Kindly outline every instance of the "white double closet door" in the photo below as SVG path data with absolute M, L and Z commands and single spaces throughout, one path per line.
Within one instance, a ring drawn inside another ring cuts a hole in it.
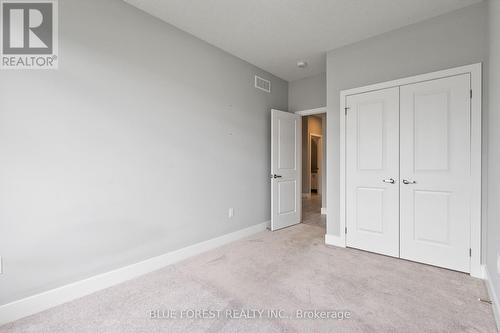
M 348 109 L 346 121 L 346 246 L 466 272 L 470 272 L 470 254 L 471 200 L 472 192 L 471 159 L 470 73 L 354 95 L 345 98 Z

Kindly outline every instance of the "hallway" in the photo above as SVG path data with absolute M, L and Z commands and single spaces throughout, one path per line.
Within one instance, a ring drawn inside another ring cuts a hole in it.
M 314 226 L 318 226 L 324 228 L 326 231 L 326 215 L 321 215 L 321 206 L 322 200 L 321 196 L 315 193 L 311 193 L 310 196 L 304 197 L 302 199 L 302 223 Z

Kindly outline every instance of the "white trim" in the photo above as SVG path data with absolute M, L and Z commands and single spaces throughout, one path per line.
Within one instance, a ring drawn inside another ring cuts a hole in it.
M 341 91 L 341 95 L 347 96 L 352 95 L 394 87 L 402 86 L 410 84 L 442 78 L 454 76 L 467 73 L 477 74 L 481 72 L 482 63 L 477 63 L 475 64 L 467 65 L 423 74 L 399 79 L 355 88 Z
M 476 277 L 481 278 L 485 277 L 481 268 L 482 232 L 482 203 L 482 118 L 482 63 L 474 65 L 470 65 L 472 95 L 471 104 L 471 171 L 473 179 L 473 192 L 471 202 L 471 216 L 470 245 L 472 250 L 472 254 L 470 268 L 470 275 Z
M 328 112 L 327 111 L 326 107 L 321 107 L 319 108 L 311 109 L 298 111 L 294 112 L 295 114 L 303 116 L 313 115 L 320 114 Z
M 340 115 L 340 159 L 340 171 L 339 169 L 340 177 L 340 189 L 339 198 L 340 202 L 339 211 L 339 229 L 338 242 L 342 244 L 341 246 L 346 247 L 346 236 L 345 232 L 346 224 L 346 200 L 345 196 L 346 190 L 346 123 L 346 119 L 344 111 L 343 113 L 346 103 L 346 96 L 344 95 L 344 91 L 340 91 L 340 107 L 339 111 Z
M 479 278 L 483 277 L 481 266 L 481 148 L 481 119 L 482 107 L 481 103 L 482 93 L 482 88 L 481 84 L 482 76 L 482 63 L 473 64 L 429 73 L 370 85 L 341 91 L 340 94 L 340 182 L 341 186 L 340 191 L 340 235 L 337 236 L 346 247 L 346 239 L 344 231 L 346 224 L 346 201 L 345 197 L 346 185 L 346 174 L 345 165 L 346 161 L 345 136 L 346 132 L 345 125 L 346 118 L 344 109 L 347 96 L 405 85 L 468 73 L 471 75 L 471 88 L 473 92 L 471 103 L 471 169 L 474 187 L 473 192 L 473 198 L 471 206 L 471 236 L 470 245 L 472 250 L 472 254 L 470 268 L 470 275 Z
M 339 247 L 345 248 L 346 247 L 345 242 L 341 237 L 334 235 L 325 234 L 325 244 L 334 246 Z
M 498 298 L 493 285 L 491 281 L 489 273 L 487 268 L 484 264 L 483 268 L 484 272 L 484 277 L 489 297 L 492 302 L 492 305 L 493 311 L 497 326 L 497 329 L 500 333 L 500 302 Z
M 326 207 L 322 207 L 321 209 L 321 213 L 322 215 L 326 215 L 327 213 L 327 208 Z
M 265 230 L 270 222 L 265 222 L 259 224 L 192 245 L 124 267 L 85 279 L 13 302 L 0 306 L 0 325 L 28 316 L 101 290 L 118 284 L 175 263 L 188 258 Z

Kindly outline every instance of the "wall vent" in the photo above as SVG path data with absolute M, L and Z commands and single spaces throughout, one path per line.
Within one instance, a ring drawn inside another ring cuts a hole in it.
M 255 78 L 255 88 L 262 90 L 266 92 L 270 93 L 271 89 L 271 82 L 256 75 Z

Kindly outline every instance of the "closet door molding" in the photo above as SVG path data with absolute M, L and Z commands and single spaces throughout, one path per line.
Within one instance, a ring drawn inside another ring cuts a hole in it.
M 347 217 L 346 206 L 346 114 L 348 111 L 346 101 L 348 96 L 395 87 L 399 87 L 411 84 L 449 77 L 465 74 L 470 74 L 471 97 L 470 99 L 471 109 L 471 117 L 470 121 L 471 125 L 471 172 L 473 180 L 473 185 L 471 205 L 470 247 L 471 249 L 470 272 L 471 276 L 483 278 L 484 274 L 481 263 L 481 250 L 482 246 L 481 225 L 481 142 L 482 84 L 482 63 L 475 64 L 458 67 L 375 84 L 342 91 L 340 93 L 340 211 L 339 235 L 327 235 L 330 244 L 346 247 L 346 233 L 345 235 Z

